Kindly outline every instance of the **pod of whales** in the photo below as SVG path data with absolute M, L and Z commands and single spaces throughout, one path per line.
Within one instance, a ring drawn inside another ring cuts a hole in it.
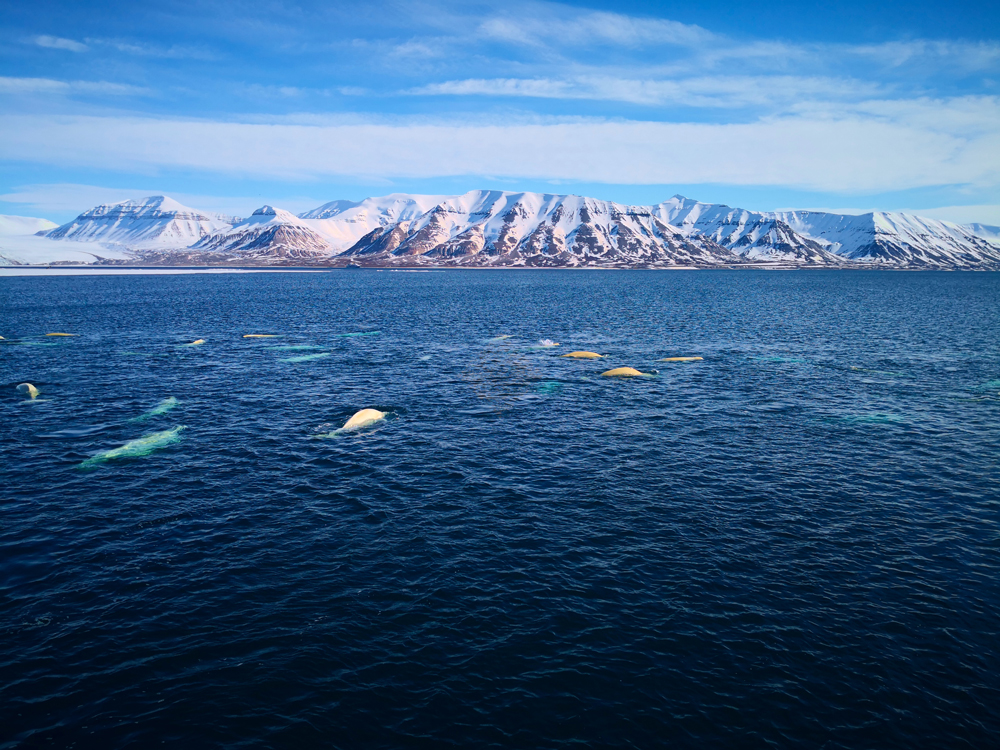
M 648 375 L 630 367 L 622 367 L 616 368 L 601 373 L 602 376 L 609 377 L 648 377 Z
M 34 400 L 38 396 L 39 392 L 37 388 L 32 383 L 22 383 L 17 386 L 16 390 L 20 393 L 27 395 L 30 399 Z
M 595 352 L 585 351 L 574 351 L 563 355 L 559 355 L 563 358 L 592 359 L 602 358 L 604 356 Z
M 703 360 L 703 357 L 694 356 L 696 357 L 678 357 L 664 358 L 657 361 L 670 362 L 687 362 L 698 361 Z
M 186 427 L 182 425 L 172 429 L 149 434 L 135 440 L 130 441 L 120 447 L 101 452 L 85 460 L 78 467 L 82 469 L 90 468 L 113 459 L 141 457 L 148 455 L 154 451 L 177 442 L 181 439 L 180 434 Z

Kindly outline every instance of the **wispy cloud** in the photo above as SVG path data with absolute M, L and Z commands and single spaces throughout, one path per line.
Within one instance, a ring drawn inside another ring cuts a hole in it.
M 151 58 L 208 60 L 216 59 L 217 55 L 211 51 L 203 48 L 184 45 L 176 45 L 164 46 L 129 40 L 117 39 L 95 38 L 88 37 L 84 40 L 91 46 L 112 49 L 125 54 Z
M 535 46 L 550 46 L 557 41 L 560 45 L 587 46 L 609 44 L 632 48 L 672 45 L 697 46 L 715 41 L 718 36 L 701 27 L 663 19 L 637 17 L 607 12 L 567 12 L 567 7 L 538 2 L 528 13 L 520 12 L 495 16 L 484 21 L 479 27 L 479 33 L 483 36 L 511 43 Z
M 473 175 L 628 184 L 690 184 L 779 185 L 826 191 L 887 191 L 946 184 L 1000 185 L 1000 132 L 980 130 L 980 118 L 988 111 L 1000 122 L 1000 102 L 993 97 L 970 109 L 970 122 L 949 122 L 932 114 L 951 105 L 947 100 L 916 103 L 901 117 L 850 112 L 842 116 L 789 116 L 741 124 L 717 124 L 595 120 L 549 121 L 487 125 L 457 121 L 299 125 L 132 118 L 0 116 L 0 158 L 31 159 L 47 163 L 120 169 L 168 168 L 297 179 L 337 176 L 402 178 Z M 923 110 L 923 124 L 914 124 L 910 117 Z
M 431 84 L 404 92 L 411 95 L 488 96 L 617 101 L 646 105 L 678 105 L 694 107 L 730 108 L 799 102 L 805 99 L 840 99 L 878 96 L 882 89 L 878 84 L 855 80 L 816 77 L 778 76 L 760 77 L 740 76 L 691 77 L 674 80 L 640 80 L 607 76 L 592 75 L 563 79 L 467 79 Z
M 101 81 L 64 81 L 41 78 L 26 78 L 0 77 L 0 94 L 37 94 L 60 95 L 83 94 L 119 96 L 146 95 L 150 93 L 149 89 L 132 85 Z
M 41 35 L 33 38 L 33 42 L 37 45 L 44 48 L 64 50 L 75 52 L 85 52 L 89 49 L 87 45 L 80 42 L 69 39 L 46 35 Z

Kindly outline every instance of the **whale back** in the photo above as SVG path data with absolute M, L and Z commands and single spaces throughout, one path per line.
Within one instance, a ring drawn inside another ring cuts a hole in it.
M 628 377 L 643 376 L 643 373 L 631 367 L 620 367 L 602 373 L 602 376 L 613 377 Z
M 358 428 L 379 421 L 385 417 L 385 413 L 371 408 L 367 408 L 359 411 L 352 416 L 345 424 L 342 429 L 346 430 Z

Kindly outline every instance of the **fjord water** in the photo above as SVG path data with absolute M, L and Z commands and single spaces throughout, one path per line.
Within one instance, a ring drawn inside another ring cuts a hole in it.
M 458 271 L 443 273 L 335 271 L 326 273 L 0 279 L 0 644 L 0 747 L 461 747 L 987 747 L 1000 735 L 1000 275 L 967 273 Z M 323 438 L 365 406 L 389 415 L 369 428 Z M 122 455 L 89 460 L 140 438 L 176 430 Z M 602 379 L 600 372 L 625 365 L 655 377 Z M 559 358 L 574 348 L 601 352 L 602 361 Z M 26 380 L 40 389 L 34 402 L 15 391 Z M 657 359 L 701 355 L 703 361 L 672 364 Z

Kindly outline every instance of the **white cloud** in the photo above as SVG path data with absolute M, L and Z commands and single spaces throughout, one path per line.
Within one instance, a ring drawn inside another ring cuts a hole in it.
M 580 45 L 609 44 L 626 47 L 662 46 L 666 45 L 695 46 L 711 42 L 719 37 L 701 27 L 664 19 L 639 17 L 609 12 L 576 12 L 566 7 L 545 3 L 533 3 L 529 12 L 522 10 L 514 15 L 499 15 L 486 20 L 479 26 L 479 33 L 485 37 L 512 43 L 536 46 L 548 46 L 556 42 L 561 45 Z
M 89 49 L 87 45 L 70 39 L 63 38 L 46 35 L 35 36 L 33 40 L 40 47 L 78 52 L 85 52 Z
M 537 78 L 533 79 L 467 79 L 431 84 L 404 92 L 413 95 L 494 96 L 619 101 L 644 105 L 677 105 L 697 107 L 724 108 L 796 103 L 804 99 L 853 99 L 876 96 L 881 88 L 875 84 L 856 80 L 814 77 L 780 76 L 730 76 L 696 77 L 673 80 L 646 80 L 594 75 L 582 75 L 566 79 Z
M 40 78 L 26 78 L 0 77 L 0 94 L 44 94 L 65 95 L 77 93 L 82 94 L 111 95 L 119 96 L 126 95 L 141 95 L 150 93 L 149 89 L 130 85 L 101 81 L 63 81 Z
M 173 45 L 168 47 L 127 40 L 117 39 L 91 38 L 87 37 L 85 41 L 90 45 L 107 47 L 126 54 L 153 58 L 176 59 L 189 59 L 208 60 L 215 59 L 215 55 L 211 52 L 202 48 L 180 45 Z
M 125 170 L 164 168 L 297 179 L 333 176 L 404 178 L 486 175 L 517 178 L 633 184 L 692 184 L 775 185 L 825 191 L 886 191 L 938 185 L 1000 186 L 1000 132 L 976 132 L 977 127 L 929 127 L 899 119 L 851 113 L 841 117 L 802 116 L 774 118 L 743 124 L 673 123 L 593 120 L 514 122 L 497 125 L 458 122 L 365 122 L 307 125 L 100 117 L 48 117 L 0 115 L 0 158 Z M 993 99 L 980 104 L 1000 122 L 1000 101 Z M 923 110 L 947 109 L 949 101 L 923 103 Z
M 965 224 L 978 223 L 990 225 L 1000 225 L 1000 205 L 967 205 L 963 206 L 946 206 L 933 208 L 911 209 L 900 209 L 900 211 L 930 218 Z

